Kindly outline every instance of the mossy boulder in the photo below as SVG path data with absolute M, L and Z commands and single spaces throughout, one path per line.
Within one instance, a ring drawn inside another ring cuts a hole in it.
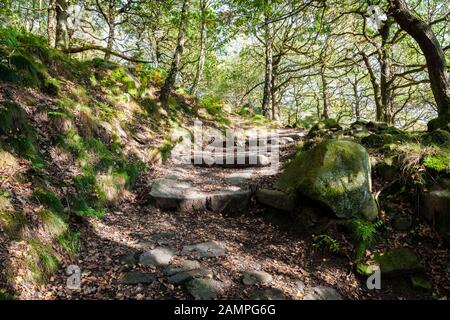
M 450 141 L 450 132 L 446 131 L 442 129 L 438 129 L 431 132 L 427 133 L 422 136 L 422 140 L 424 144 L 430 145 L 433 144 L 438 145 L 442 145 Z
M 399 169 L 395 162 L 395 159 L 392 157 L 385 157 L 383 160 L 378 162 L 375 166 L 375 171 L 378 176 L 385 180 L 390 181 L 394 180 L 398 176 L 399 172 Z
M 335 119 L 325 119 L 320 121 L 313 126 L 312 127 L 309 132 L 309 135 L 313 135 L 317 132 L 325 132 L 329 130 L 332 131 L 337 131 L 342 130 L 342 128 Z
M 375 256 L 375 261 L 379 264 L 382 275 L 388 277 L 393 277 L 407 275 L 417 273 L 423 271 L 423 268 L 414 252 L 410 249 L 406 248 L 396 248 Z
M 442 129 L 450 132 L 450 113 L 449 113 L 445 115 L 440 115 L 438 118 L 430 120 L 427 125 L 429 133 L 430 132 L 432 132 L 438 129 Z
M 379 213 L 371 191 L 371 176 L 369 155 L 363 146 L 347 140 L 326 140 L 310 150 L 305 152 L 299 153 L 274 185 L 285 192 L 304 196 L 324 204 L 330 208 L 338 218 L 362 217 L 371 220 L 375 219 Z
M 370 121 L 366 124 L 366 128 L 370 131 L 375 132 L 380 132 L 387 129 L 388 127 L 388 125 L 387 124 L 383 122 Z
M 371 148 L 378 148 L 383 146 L 387 144 L 390 144 L 394 142 L 394 137 L 390 134 L 378 134 L 374 133 L 374 134 L 369 135 L 361 139 L 361 143 L 365 146 Z

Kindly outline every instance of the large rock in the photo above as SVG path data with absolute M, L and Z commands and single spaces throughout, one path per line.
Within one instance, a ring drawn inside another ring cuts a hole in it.
M 226 247 L 225 243 L 217 241 L 209 241 L 192 245 L 188 245 L 184 246 L 182 250 L 182 254 L 186 254 L 193 253 L 196 257 L 201 258 L 207 258 L 225 256 L 226 254 Z
M 299 154 L 280 177 L 274 186 L 286 192 L 299 194 L 320 202 L 331 208 L 337 217 L 341 218 L 362 217 L 369 220 L 374 220 L 379 213 L 371 191 L 371 173 L 369 156 L 365 148 L 358 144 L 347 140 L 326 140 L 310 150 Z
M 432 224 L 438 233 L 440 233 L 449 244 L 450 242 L 450 188 L 445 188 L 437 187 L 433 190 L 424 192 L 421 193 L 421 213 L 430 224 Z
M 152 283 L 155 279 L 155 274 L 146 272 L 134 271 L 130 271 L 132 272 L 127 272 L 122 274 L 119 279 L 119 283 L 129 285 L 144 284 L 148 284 Z
M 339 292 L 335 289 L 331 287 L 323 286 L 319 286 L 312 288 L 312 292 L 306 295 L 303 299 L 304 300 L 343 300 L 343 298 Z
M 295 206 L 294 200 L 287 194 L 283 192 L 277 190 L 263 189 L 258 189 L 255 193 L 256 200 L 260 203 L 267 206 L 280 210 L 289 212 L 293 210 Z
M 187 288 L 190 294 L 197 300 L 209 300 L 216 299 L 219 295 L 223 293 L 226 286 L 225 282 L 218 281 L 211 279 L 202 279 L 194 278 L 187 284 Z
M 272 282 L 273 281 L 273 277 L 269 274 L 263 271 L 248 271 L 243 274 L 242 279 L 243 284 L 247 285 L 268 284 Z
M 423 268 L 414 252 L 410 249 L 406 248 L 396 248 L 398 249 L 393 249 L 378 255 L 375 258 L 375 260 L 379 265 L 382 275 L 388 277 L 392 277 L 405 275 L 412 274 L 419 272 L 423 270 Z
M 167 248 L 161 247 L 159 247 L 147 252 L 145 252 L 140 256 L 139 261 L 143 266 L 151 266 L 155 267 L 164 266 L 170 265 L 169 264 L 172 259 L 174 255 L 173 251 Z

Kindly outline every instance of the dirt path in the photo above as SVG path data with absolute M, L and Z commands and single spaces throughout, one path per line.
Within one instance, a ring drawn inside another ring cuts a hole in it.
M 155 171 L 147 180 L 140 181 L 137 194 L 130 197 L 101 220 L 86 220 L 82 228 L 83 250 L 76 264 L 81 270 L 81 287 L 78 291 L 66 288 L 67 276 L 63 267 L 45 288 L 43 298 L 98 299 L 257 299 L 356 299 L 399 298 L 397 291 L 378 292 L 366 289 L 365 281 L 355 276 L 347 257 L 331 255 L 313 246 L 315 235 L 299 232 L 287 215 L 276 214 L 256 204 L 251 196 L 246 211 L 238 215 L 234 212 L 221 212 L 202 207 L 196 210 L 160 210 L 148 195 L 152 193 L 151 183 L 160 178 L 190 183 L 190 187 L 207 194 L 228 188 L 236 188 L 243 190 L 270 185 L 286 161 L 295 151 L 295 143 L 289 143 L 282 150 L 280 157 L 281 165 L 275 172 L 270 167 L 242 168 L 232 168 L 196 166 L 180 167 L 169 163 Z M 406 291 L 403 297 L 412 297 Z

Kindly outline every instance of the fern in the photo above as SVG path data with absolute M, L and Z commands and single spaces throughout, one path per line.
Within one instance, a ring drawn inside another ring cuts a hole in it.
M 340 250 L 340 243 L 336 240 L 329 236 L 324 234 L 323 234 L 316 237 L 314 242 L 313 247 L 318 248 L 322 247 L 326 247 L 330 252 L 334 253 L 338 253 Z
M 359 219 L 355 219 L 350 222 L 350 228 L 354 239 L 356 243 L 356 260 L 359 260 L 363 258 L 367 249 L 374 243 L 376 239 L 377 231 L 384 223 L 380 220 L 374 223 L 371 223 L 364 220 Z

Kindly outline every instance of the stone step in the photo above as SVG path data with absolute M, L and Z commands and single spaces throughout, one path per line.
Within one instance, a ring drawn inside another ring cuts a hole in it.
M 224 155 L 204 154 L 201 156 L 191 158 L 192 163 L 196 166 L 206 166 L 208 167 L 213 166 L 233 168 L 265 167 L 271 165 L 273 161 L 273 157 L 268 154 L 246 153 L 238 153 L 238 154 L 228 155 Z
M 193 186 L 188 182 L 164 178 L 154 180 L 151 190 L 150 195 L 157 207 L 163 210 L 178 210 L 182 211 L 199 210 L 209 210 L 217 212 L 239 212 L 248 209 L 251 196 L 251 189 L 243 189 L 236 187 L 219 191 L 215 191 L 207 193 L 199 190 Z
M 277 136 L 276 137 L 270 136 L 264 136 L 252 137 L 250 136 L 243 139 L 236 139 L 228 141 L 226 140 L 213 141 L 206 144 L 213 146 L 217 148 L 223 147 L 223 148 L 234 146 L 249 146 L 254 147 L 264 145 L 275 145 L 284 146 L 299 140 L 302 137 L 298 135 L 294 135 L 290 136 L 281 136 L 283 137 Z

